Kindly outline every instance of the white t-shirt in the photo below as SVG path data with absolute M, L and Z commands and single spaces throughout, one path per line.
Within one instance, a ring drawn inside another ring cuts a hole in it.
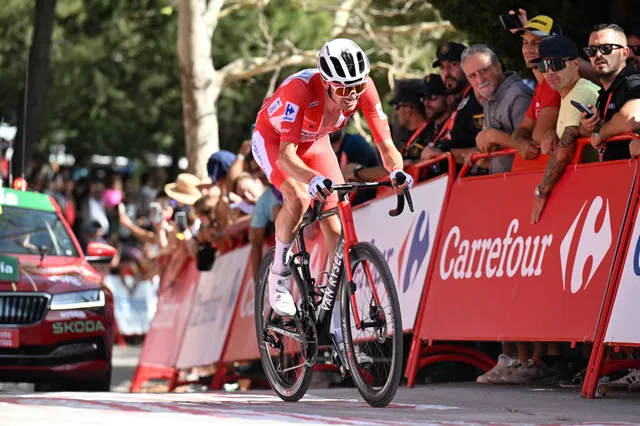
M 581 112 L 570 103 L 571 99 L 586 105 L 595 105 L 598 98 L 600 87 L 588 80 L 580 78 L 572 90 L 562 99 L 557 122 L 556 131 L 558 138 L 561 138 L 564 131 L 567 126 L 579 126 Z

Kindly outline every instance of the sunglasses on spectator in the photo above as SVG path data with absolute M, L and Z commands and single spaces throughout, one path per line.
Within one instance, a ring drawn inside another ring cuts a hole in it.
M 546 73 L 550 69 L 555 72 L 561 71 L 567 67 L 566 62 L 576 58 L 555 58 L 553 59 L 548 59 L 540 61 L 537 65 L 538 69 L 541 73 Z
M 397 103 L 393 105 L 394 110 L 399 110 L 400 108 L 407 107 L 411 107 L 412 105 L 405 103 Z
M 634 54 L 640 56 L 640 45 L 628 45 L 629 49 L 632 50 Z
M 434 94 L 425 94 L 420 98 L 421 102 L 424 102 L 428 100 L 430 101 L 434 101 L 438 99 L 438 95 Z
M 333 83 L 329 82 L 330 85 L 335 94 L 339 97 L 349 97 L 352 91 L 357 95 L 361 94 L 366 90 L 367 86 L 367 80 L 361 83 L 354 86 L 349 87 L 336 85 Z
M 613 50 L 625 48 L 621 45 L 617 44 L 606 43 L 608 44 L 595 45 L 591 45 L 583 48 L 585 54 L 589 57 L 595 57 L 598 50 L 604 55 L 610 55 Z

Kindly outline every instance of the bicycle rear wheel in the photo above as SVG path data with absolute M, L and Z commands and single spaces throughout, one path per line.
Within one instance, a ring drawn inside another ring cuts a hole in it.
M 313 373 L 313 365 L 309 366 L 301 354 L 308 348 L 303 348 L 300 342 L 288 336 L 268 328 L 272 326 L 289 332 L 298 333 L 294 319 L 280 317 L 270 307 L 268 295 L 268 279 L 269 271 L 274 259 L 275 247 L 267 252 L 260 265 L 258 283 L 256 283 L 255 304 L 255 323 L 256 333 L 262 365 L 268 380 L 272 388 L 281 399 L 288 402 L 295 402 L 301 399 L 308 389 Z M 308 296 L 302 285 L 296 281 L 293 274 L 292 295 L 300 313 L 300 305 L 307 300 Z M 297 285 L 297 291 L 293 290 Z
M 392 401 L 397 391 L 402 373 L 403 351 L 402 322 L 399 302 L 394 281 L 388 265 L 384 257 L 372 243 L 360 242 L 351 249 L 350 256 L 358 316 L 363 327 L 357 331 L 352 309 L 351 298 L 353 291 L 346 281 L 346 273 L 341 295 L 342 328 L 345 342 L 350 373 L 360 394 L 369 405 L 376 407 L 384 407 Z M 373 359 L 371 366 L 359 367 L 356 355 L 359 351 Z M 372 289 L 374 284 L 376 289 L 375 295 Z

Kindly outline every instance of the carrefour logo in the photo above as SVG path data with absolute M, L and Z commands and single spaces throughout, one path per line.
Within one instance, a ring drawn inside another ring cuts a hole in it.
M 567 290 L 567 283 L 572 294 L 586 289 L 610 248 L 612 243 L 612 234 L 609 204 L 607 200 L 603 218 L 600 227 L 596 229 L 597 218 L 601 215 L 604 203 L 602 198 L 598 196 L 592 202 L 585 216 L 583 214 L 588 202 L 584 203 L 560 245 L 560 251 L 563 289 Z M 634 268 L 637 275 L 639 271 L 636 261 Z M 576 235 L 576 231 L 582 222 L 581 231 Z M 589 273 L 585 281 L 585 272 Z M 638 250 L 636 247 L 636 260 Z
M 439 268 L 441 279 L 446 280 L 451 277 L 455 279 L 488 278 L 499 278 L 505 275 L 510 278 L 519 275 L 523 277 L 538 276 L 542 274 L 542 266 L 547 249 L 552 244 L 553 235 L 522 236 L 516 234 L 520 226 L 518 219 L 513 219 L 508 226 L 504 237 L 492 238 L 482 238 L 471 240 L 462 238 L 462 230 L 457 226 L 452 227 L 445 238 Z
M 391 267 L 393 267 L 392 259 L 396 254 L 398 257 L 397 265 L 398 289 L 399 293 L 403 294 L 408 292 L 415 284 L 419 282 L 418 277 L 422 268 L 426 261 L 428 251 L 430 247 L 430 223 L 428 212 L 423 210 L 418 217 L 412 224 L 407 232 L 399 251 L 398 252 L 397 247 L 380 248 L 384 258 Z M 358 275 L 362 273 L 363 268 L 358 268 L 353 280 L 357 283 L 358 288 L 368 283 L 366 278 Z M 371 271 L 374 284 L 377 286 L 381 283 L 381 277 L 376 269 Z M 370 242 L 378 246 L 374 237 Z
M 401 280 L 402 284 L 402 292 L 406 293 L 411 286 L 415 281 L 417 275 L 422 265 L 426 258 L 430 245 L 429 239 L 430 235 L 430 224 L 427 212 L 423 210 L 418 218 L 409 248 L 404 276 Z M 401 277 L 404 257 L 406 248 L 410 238 L 413 225 L 412 224 L 401 248 L 398 259 L 398 277 Z

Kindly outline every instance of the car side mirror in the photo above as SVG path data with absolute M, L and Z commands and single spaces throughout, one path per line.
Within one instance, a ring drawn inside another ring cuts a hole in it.
M 85 257 L 88 262 L 95 263 L 110 263 L 117 253 L 117 250 L 113 247 L 107 244 L 101 243 L 93 242 L 88 244 L 87 249 L 87 253 Z

